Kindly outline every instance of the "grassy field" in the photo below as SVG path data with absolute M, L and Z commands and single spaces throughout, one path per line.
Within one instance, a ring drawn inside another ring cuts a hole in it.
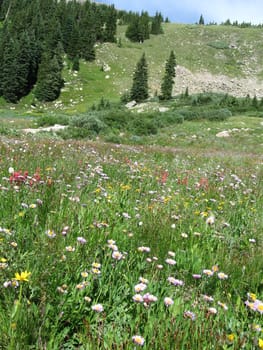
M 118 43 L 98 45 L 96 62 L 81 64 L 80 73 L 72 72 L 65 60 L 65 85 L 58 101 L 44 104 L 35 102 L 31 94 L 13 106 L 0 99 L 0 350 L 95 350 L 100 349 L 133 350 L 138 347 L 154 350 L 188 349 L 195 350 L 250 350 L 263 349 L 263 282 L 262 233 L 263 181 L 262 100 L 234 100 L 221 94 L 205 94 L 201 96 L 178 97 L 167 103 L 152 99 L 139 108 L 145 109 L 144 113 L 132 113 L 119 104 L 120 97 L 131 85 L 133 69 L 144 51 L 148 59 L 151 91 L 157 89 L 162 78 L 165 61 L 172 49 L 176 52 L 177 63 L 196 73 L 205 69 L 212 73 L 240 77 L 249 74 L 263 77 L 259 63 L 262 56 L 262 31 L 254 28 L 241 29 L 233 27 L 165 24 L 163 37 L 152 37 L 142 45 L 125 40 L 125 27 L 118 27 Z M 70 126 L 64 132 L 27 134 L 22 130 L 64 122 Z M 111 103 L 109 108 L 93 111 L 90 107 L 98 104 L 102 97 Z M 169 107 L 167 114 L 158 112 L 159 107 Z M 100 68 L 106 63 L 111 71 L 105 72 Z M 219 137 L 221 132 L 228 133 L 226 137 Z
M 7 133 L 1 136 L 0 147 L 0 296 L 0 349 L 80 349 L 84 350 L 107 349 L 133 349 L 138 346 L 147 349 L 259 349 L 263 347 L 262 318 L 263 307 L 262 210 L 262 118 L 236 116 L 220 123 L 206 121 L 198 122 L 186 122 L 141 140 L 144 145 L 129 145 L 127 136 L 125 145 L 86 141 L 63 141 L 50 135 L 24 136 L 19 130 L 25 126 L 33 126 L 36 119 L 21 117 L 16 119 L 13 111 L 1 122 Z M 219 138 L 214 135 L 223 130 L 232 130 L 229 138 Z

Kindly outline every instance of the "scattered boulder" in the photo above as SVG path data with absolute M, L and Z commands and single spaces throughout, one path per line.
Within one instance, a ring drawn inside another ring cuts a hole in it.
M 137 102 L 134 100 L 133 100 L 129 102 L 124 106 L 129 109 L 130 109 L 134 107 L 135 105 L 136 107 Z
M 163 113 L 168 111 L 170 109 L 167 107 L 159 107 L 159 112 Z
M 222 131 L 216 134 L 216 137 L 229 137 L 230 135 L 229 131 L 225 130 L 223 131 Z

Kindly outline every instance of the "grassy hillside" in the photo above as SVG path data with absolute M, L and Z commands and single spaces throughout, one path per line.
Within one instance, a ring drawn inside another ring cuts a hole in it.
M 39 110 L 52 109 L 73 113 L 86 111 L 87 107 L 100 100 L 101 97 L 117 101 L 123 92 L 130 89 L 132 82 L 132 73 L 140 56 L 145 52 L 149 68 L 149 83 L 152 96 L 159 88 L 163 75 L 165 62 L 171 50 L 175 52 L 178 66 L 185 68 L 190 75 L 200 72 L 209 72 L 211 81 L 214 75 L 226 77 L 233 79 L 262 79 L 263 71 L 261 64 L 261 57 L 263 57 L 263 48 L 261 44 L 263 36 L 263 30 L 254 28 L 240 28 L 229 26 L 210 26 L 188 25 L 163 23 L 164 35 L 153 36 L 142 44 L 130 42 L 125 36 L 126 26 L 118 27 L 117 40 L 120 44 L 98 44 L 96 50 L 96 61 L 91 63 L 81 62 L 79 74 L 70 71 L 68 62 L 65 62 L 65 69 L 64 73 L 65 85 L 59 100 L 51 104 L 38 105 Z M 10 107 L 31 112 L 32 95 L 28 95 L 18 105 Z M 182 91 L 185 87 L 179 80 L 179 75 L 175 93 L 179 93 L 182 85 Z M 103 64 L 109 65 L 110 71 L 104 73 L 101 69 Z M 9 107 L 4 101 L 0 100 L 0 106 Z M 241 81 L 241 94 L 243 85 L 247 85 L 245 80 Z M 235 90 L 236 82 L 232 81 Z M 191 80 L 191 75 L 186 84 Z

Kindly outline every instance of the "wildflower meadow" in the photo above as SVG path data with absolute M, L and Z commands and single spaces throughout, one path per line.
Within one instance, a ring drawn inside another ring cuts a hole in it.
M 16 142 L 0 142 L 0 349 L 82 350 L 97 349 L 192 349 L 263 349 L 263 275 L 262 158 L 258 155 L 245 157 L 221 153 L 210 154 L 192 150 L 181 151 L 143 146 L 128 146 L 86 141 L 65 141 L 54 139 L 23 138 Z

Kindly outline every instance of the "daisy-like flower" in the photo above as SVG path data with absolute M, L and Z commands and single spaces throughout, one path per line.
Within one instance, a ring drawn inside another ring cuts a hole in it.
M 254 330 L 258 332 L 261 332 L 262 331 L 262 327 L 258 324 L 255 324 L 252 326 L 253 330 Z
M 215 217 L 212 215 L 210 216 L 206 219 L 206 224 L 209 225 L 213 225 L 215 222 Z
M 46 235 L 50 238 L 54 238 L 56 235 L 56 233 L 52 230 L 49 229 L 46 231 Z
M 175 257 L 175 252 L 171 251 L 168 251 L 168 255 L 172 257 Z
M 143 295 L 143 299 L 144 303 L 149 304 L 153 302 L 156 302 L 158 300 L 157 297 L 149 293 L 147 293 Z
M 134 335 L 133 337 L 132 335 L 132 340 L 134 344 L 141 346 L 143 346 L 145 342 L 145 340 L 142 336 L 138 335 Z
M 165 297 L 164 299 L 164 303 L 166 307 L 168 307 L 174 304 L 174 303 L 173 299 L 169 297 Z
M 118 251 L 118 249 L 117 245 L 113 244 L 109 244 L 108 247 L 114 251 Z
M 142 283 L 147 284 L 149 283 L 149 280 L 145 278 L 141 277 L 139 277 L 139 281 Z
M 172 284 L 176 286 L 183 286 L 184 284 L 184 282 L 182 280 L 176 279 L 172 277 L 168 277 L 168 278 L 167 280 Z
M 225 304 L 219 301 L 218 300 L 218 305 L 222 307 L 224 310 L 228 310 L 228 306 Z
M 10 281 L 5 281 L 3 284 L 4 288 L 7 288 L 12 285 L 12 282 Z
M 219 270 L 219 269 L 218 265 L 213 265 L 211 270 L 214 272 L 218 272 Z
M 83 290 L 87 285 L 87 283 L 85 282 L 81 282 L 83 283 L 80 283 L 76 285 L 76 289 L 81 290 Z
M 200 279 L 202 276 L 199 274 L 194 274 L 191 276 L 195 279 Z
M 185 311 L 184 313 L 184 317 L 187 318 L 191 319 L 193 322 L 196 318 L 196 317 L 195 313 L 194 313 L 190 311 Z
M 163 265 L 159 264 L 156 266 L 159 270 L 163 269 Z
M 92 268 L 100 269 L 101 268 L 101 264 L 96 262 L 93 262 L 92 264 Z
M 204 269 L 203 271 L 203 275 L 204 274 L 210 277 L 211 276 L 213 276 L 214 272 L 213 271 L 208 269 Z
M 134 302 L 141 303 L 144 301 L 143 296 L 140 294 L 135 294 L 132 299 L 133 299 Z
M 136 293 L 140 293 L 140 292 L 145 290 L 147 287 L 147 285 L 143 283 L 140 283 L 136 285 L 135 286 L 134 288 Z
M 208 308 L 208 312 L 211 314 L 217 314 L 217 309 L 213 307 L 209 307 L 211 308 Z
M 115 245 L 116 241 L 115 241 L 111 239 L 110 239 L 108 240 L 107 241 L 108 245 Z
M 176 265 L 176 261 L 174 259 L 168 258 L 164 261 L 168 264 L 171 265 Z
M 138 247 L 138 251 L 141 252 L 150 252 L 150 247 L 140 246 L 142 247 Z
M 96 268 L 92 268 L 91 271 L 92 273 L 96 275 L 100 275 L 101 273 L 100 269 Z
M 77 237 L 77 241 L 81 244 L 85 244 L 87 242 L 85 238 L 81 237 Z
M 256 300 L 254 303 L 254 307 L 255 311 L 257 311 L 261 314 L 263 314 L 263 302 L 259 300 Z
M 90 297 L 86 296 L 85 295 L 84 300 L 87 302 L 91 302 L 92 299 Z
M 96 304 L 91 307 L 93 311 L 97 311 L 95 312 L 100 313 L 104 311 L 103 305 L 101 304 Z
M 210 296 L 206 295 L 203 295 L 203 299 L 208 302 L 213 302 L 214 300 L 214 298 Z
M 222 280 L 229 278 L 228 277 L 228 275 L 222 272 L 219 272 L 218 274 L 218 278 Z
M 84 278 L 88 277 L 88 272 L 84 271 L 82 273 L 81 271 L 81 276 Z
M 113 251 L 112 256 L 113 259 L 117 260 L 121 260 L 123 258 L 123 254 L 118 251 Z
M 71 246 L 66 246 L 66 248 L 65 248 L 67 252 L 74 252 L 75 250 L 75 248 Z
M 17 281 L 22 282 L 28 282 L 29 280 L 29 278 L 31 274 L 31 272 L 25 271 L 23 273 L 22 271 L 19 275 L 18 271 L 16 274 L 15 272 L 15 278 L 13 278 Z

